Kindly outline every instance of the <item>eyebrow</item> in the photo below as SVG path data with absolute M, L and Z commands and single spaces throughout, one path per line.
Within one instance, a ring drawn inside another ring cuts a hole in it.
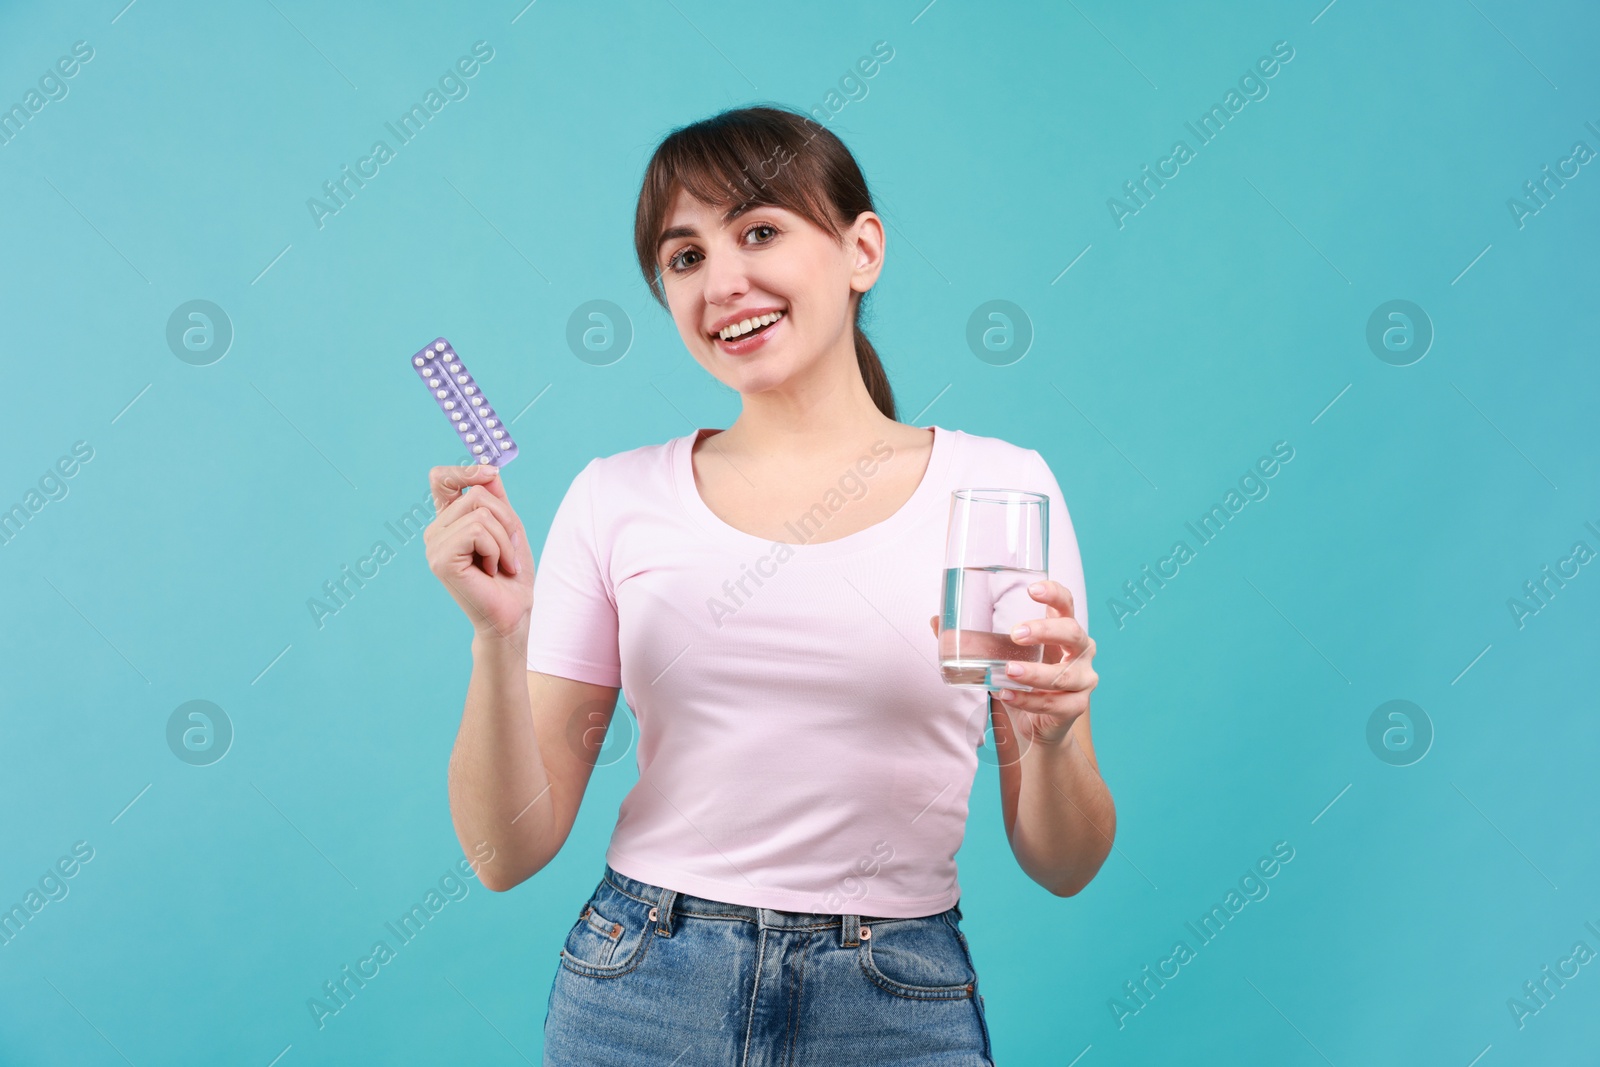
M 670 228 L 663 232 L 657 243 L 657 250 L 668 241 L 681 237 L 693 237 L 698 236 L 698 231 L 691 227 L 684 226 Z
M 662 233 L 657 243 L 657 250 L 668 241 L 681 237 L 699 237 L 699 232 L 690 226 L 670 227 Z M 747 201 L 728 210 L 722 217 L 721 222 L 726 224 L 736 219 L 741 215 L 761 205 Z

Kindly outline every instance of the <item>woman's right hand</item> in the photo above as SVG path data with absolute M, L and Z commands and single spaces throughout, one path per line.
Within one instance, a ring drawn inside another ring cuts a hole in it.
M 423 531 L 428 565 L 472 622 L 476 635 L 509 638 L 525 630 L 533 602 L 534 563 L 523 525 L 508 500 L 497 468 L 487 464 L 460 466 L 438 466 L 431 469 L 429 477 L 437 516 Z

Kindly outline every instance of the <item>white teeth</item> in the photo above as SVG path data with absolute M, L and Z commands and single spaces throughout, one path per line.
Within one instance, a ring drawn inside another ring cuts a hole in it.
M 776 321 L 783 316 L 784 312 L 779 311 L 744 320 L 723 328 L 718 334 L 720 339 L 729 340 Z

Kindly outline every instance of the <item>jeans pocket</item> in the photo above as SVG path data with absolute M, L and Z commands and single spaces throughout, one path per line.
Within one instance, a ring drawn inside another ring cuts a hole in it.
M 962 999 L 974 996 L 977 978 L 959 932 L 945 915 L 863 924 L 871 933 L 864 937 L 858 950 L 862 969 L 874 984 L 894 995 L 915 999 Z
M 613 977 L 632 970 L 639 964 L 648 946 L 648 907 L 620 894 L 598 890 L 586 904 L 578 919 L 569 932 L 561 952 L 562 965 L 570 971 L 592 977 Z

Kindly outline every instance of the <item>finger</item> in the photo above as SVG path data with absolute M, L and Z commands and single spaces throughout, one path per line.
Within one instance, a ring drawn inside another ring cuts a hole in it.
M 465 487 L 472 485 L 486 485 L 499 480 L 499 469 L 489 464 L 476 464 L 465 466 L 437 466 L 430 469 L 430 484 L 436 512 L 441 510 L 457 498 Z
M 1011 690 L 1003 690 L 996 694 L 998 701 L 1007 709 L 1032 713 L 1076 717 L 1088 711 L 1090 696 L 1084 691 L 1061 692 L 1057 691 L 1030 692 Z
M 464 492 L 437 514 L 435 521 L 442 526 L 451 524 L 475 510 L 481 510 L 494 515 L 508 534 L 524 534 L 523 526 L 509 502 L 501 495 L 497 495 L 493 490 L 502 488 L 496 480 L 483 486 L 483 492 Z
M 499 468 L 489 465 L 479 464 L 473 469 L 493 471 L 494 475 L 487 480 L 481 483 L 481 487 L 508 504 L 509 500 L 505 488 L 503 478 L 499 476 Z
M 505 524 L 493 510 L 480 504 L 476 504 L 457 511 L 449 509 L 424 532 L 431 541 L 454 538 L 454 531 L 466 528 L 465 524 L 477 519 L 482 520 L 503 550 L 503 567 L 509 573 L 515 575 L 521 568 L 518 538 L 505 531 Z
M 1063 647 L 1070 656 L 1076 657 L 1085 654 L 1089 649 L 1091 640 L 1078 622 L 1070 617 L 1053 617 L 1049 618 L 1029 620 L 1019 624 L 1011 633 L 1011 639 L 1019 645 L 1057 645 Z
M 1093 672 L 1088 662 L 1074 657 L 1065 662 L 1049 663 L 1038 663 L 1015 661 L 1009 661 L 1003 673 L 1008 681 L 1026 685 L 1035 690 L 1048 691 L 1076 691 L 1086 687 Z
M 514 575 L 521 570 L 518 539 L 497 515 L 480 508 L 476 514 L 484 519 L 500 550 L 498 565 L 500 569 Z
M 1074 617 L 1074 605 L 1072 591 L 1061 583 L 1047 578 L 1029 586 L 1029 594 L 1033 599 L 1058 610 L 1061 616 Z
M 938 616 L 937 614 L 930 616 L 930 626 L 936 637 L 939 633 Z
M 498 476 L 498 468 L 494 468 L 497 476 L 492 477 L 480 486 L 487 491 L 486 496 L 494 499 L 485 501 L 491 503 L 496 499 L 502 506 L 496 506 L 495 510 L 510 533 L 526 538 L 526 531 L 509 500 L 505 487 L 503 478 Z
M 429 551 L 430 568 L 443 580 L 454 586 L 453 576 L 464 564 L 467 571 L 479 569 L 492 577 L 497 573 L 499 545 L 485 521 L 473 517 L 469 517 L 441 531 Z M 474 562 L 475 555 L 483 557 L 483 564 L 480 569 Z
M 483 559 L 484 569 L 492 576 L 498 575 L 506 564 L 511 563 L 512 549 L 508 536 L 498 521 L 478 510 L 468 521 L 473 524 L 472 550 Z
M 496 518 L 484 509 L 477 509 L 447 529 L 448 543 L 456 548 L 460 555 L 468 556 L 467 548 L 484 558 L 484 569 L 492 576 L 498 574 L 502 561 L 510 563 L 513 551 L 510 536 Z

